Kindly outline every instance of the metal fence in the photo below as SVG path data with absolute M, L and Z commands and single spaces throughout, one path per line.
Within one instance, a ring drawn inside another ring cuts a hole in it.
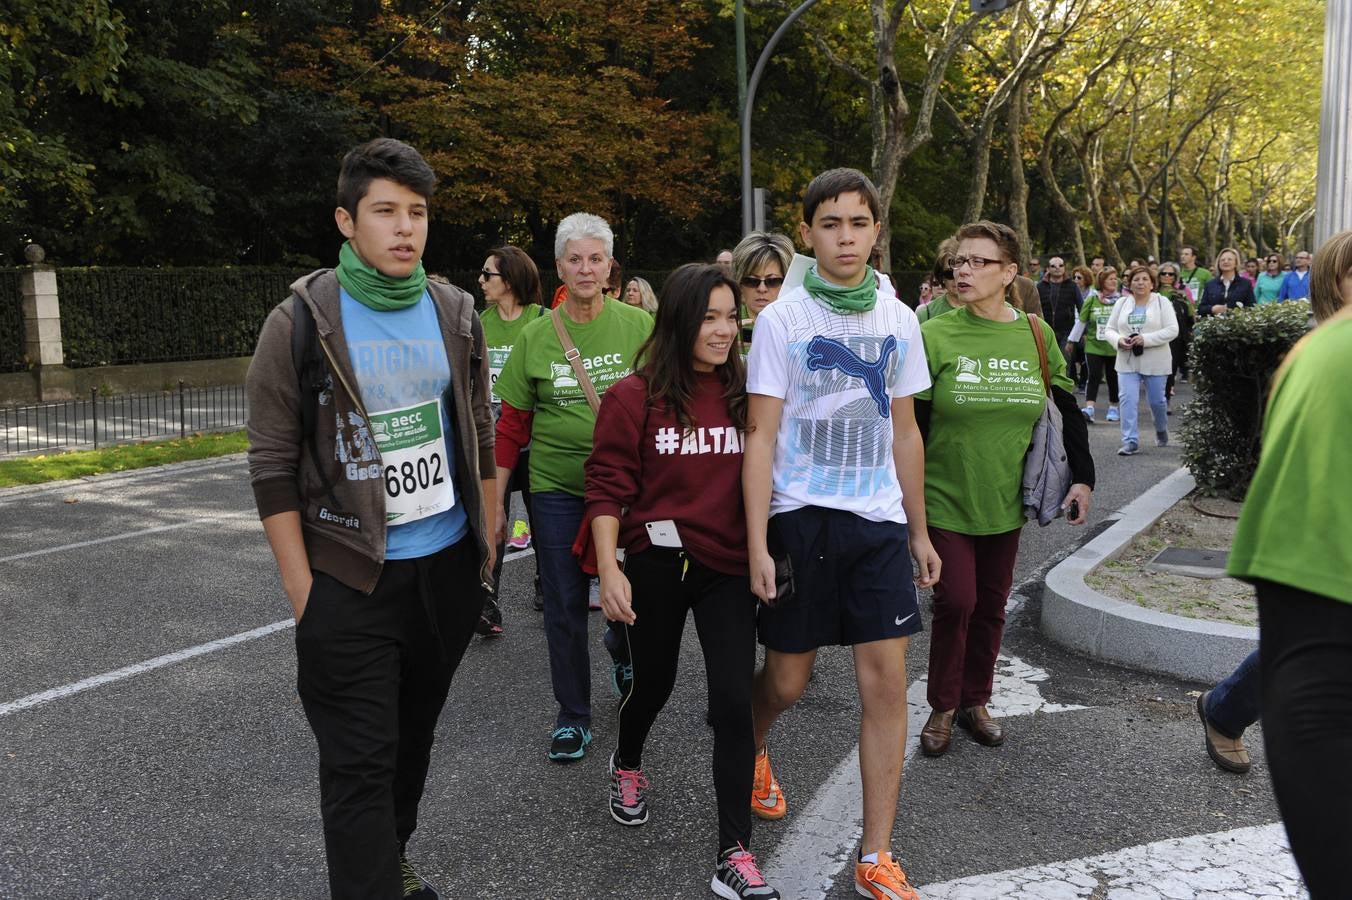
M 154 438 L 182 437 L 199 432 L 232 430 L 244 427 L 247 413 L 244 388 L 240 385 L 186 389 L 181 381 L 177 390 L 102 397 L 93 389 L 88 397 L 26 406 L 0 408 L 0 456 L 26 454 L 59 450 L 96 448 Z
M 24 328 L 20 280 L 20 270 L 11 268 L 0 269 L 0 373 L 18 371 L 26 369 Z

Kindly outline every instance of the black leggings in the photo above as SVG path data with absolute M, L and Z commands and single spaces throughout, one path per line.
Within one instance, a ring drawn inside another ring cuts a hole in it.
M 1117 374 L 1115 368 L 1116 357 L 1104 356 L 1092 353 L 1087 353 L 1088 371 L 1088 379 L 1086 393 L 1086 400 L 1091 403 L 1096 402 L 1101 381 L 1106 379 L 1109 395 L 1109 404 L 1116 405 L 1119 401 L 1119 391 Z
M 1313 900 L 1347 897 L 1347 861 L 1352 854 L 1352 605 L 1277 583 L 1260 581 L 1256 584 L 1260 618 L 1260 669 L 1265 746 L 1274 789 L 1296 861 Z
M 749 799 L 753 784 L 754 760 L 751 701 L 756 649 L 756 601 L 750 590 L 748 575 L 727 575 L 708 568 L 679 551 L 653 548 L 627 558 L 624 570 L 631 584 L 635 623 L 624 628 L 633 666 L 633 688 L 620 707 L 617 760 L 623 768 L 640 768 L 644 744 L 653 723 L 674 689 L 687 611 L 692 609 L 705 662 L 710 720 L 714 730 L 713 777 L 718 809 L 719 853 L 737 845 L 750 846 L 751 818 Z

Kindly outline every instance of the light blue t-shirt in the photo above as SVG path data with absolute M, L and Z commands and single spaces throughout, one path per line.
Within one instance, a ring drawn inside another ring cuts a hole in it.
M 445 456 L 430 466 L 414 467 L 413 479 L 423 476 L 424 482 L 441 477 L 451 480 L 456 502 L 449 509 L 407 523 L 387 522 L 386 559 L 411 559 L 431 555 L 459 541 L 467 532 L 468 523 L 459 487 L 454 481 L 455 438 L 442 397 L 450 382 L 451 374 L 435 307 L 427 292 L 414 306 L 395 311 L 375 311 L 341 291 L 341 314 L 351 363 L 355 372 L 363 405 L 374 420 L 381 413 L 435 401 L 440 414 Z M 390 490 L 400 490 L 408 475 L 387 467 L 380 477 L 390 503 Z M 369 478 L 369 467 L 349 466 L 349 470 Z M 380 427 L 368 430 L 379 445 L 384 436 Z M 355 428 L 367 427 L 365 423 L 352 423 Z

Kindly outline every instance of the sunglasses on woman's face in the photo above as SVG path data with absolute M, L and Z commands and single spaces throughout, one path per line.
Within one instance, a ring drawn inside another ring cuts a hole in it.
M 480 272 L 481 280 L 491 280 L 492 277 L 499 277 L 501 273 L 492 271 L 485 269 L 481 269 Z
M 766 288 L 771 289 L 779 288 L 783 283 L 785 279 L 781 276 L 770 276 L 762 278 L 748 275 L 741 278 L 740 283 L 741 286 L 748 289 L 757 289 L 763 284 Z

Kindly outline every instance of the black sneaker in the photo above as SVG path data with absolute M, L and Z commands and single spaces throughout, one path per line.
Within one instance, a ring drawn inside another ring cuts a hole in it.
M 648 821 L 648 809 L 645 792 L 649 785 L 649 781 L 640 770 L 616 768 L 615 756 L 613 752 L 609 762 L 609 768 L 611 780 L 609 804 L 611 815 L 618 823 L 628 826 L 640 826 Z
M 612 665 L 611 676 L 611 687 L 617 699 L 624 699 L 632 689 L 633 683 L 633 664 L 615 661 Z
M 715 894 L 728 900 L 780 900 L 781 894 L 765 883 L 754 856 L 740 845 L 722 853 L 710 885 Z
M 580 759 L 585 756 L 587 745 L 592 741 L 592 735 L 589 728 L 573 725 L 557 727 L 553 733 L 548 758 L 553 761 L 560 762 L 568 762 Z
M 414 869 L 405 854 L 401 853 L 400 862 L 404 898 L 416 898 L 416 900 L 441 900 L 441 895 L 425 880 Z
M 475 629 L 478 634 L 485 637 L 500 637 L 504 632 L 502 625 L 503 618 L 501 609 L 491 594 L 485 592 L 483 608 Z

